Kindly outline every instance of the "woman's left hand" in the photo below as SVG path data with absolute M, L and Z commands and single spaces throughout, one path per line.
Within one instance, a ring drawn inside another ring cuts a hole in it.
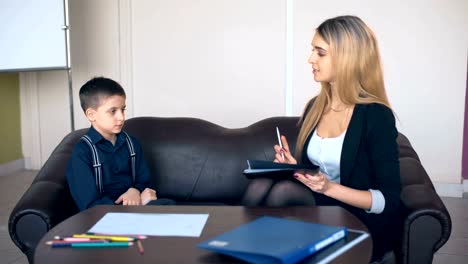
M 313 191 L 320 193 L 325 193 L 330 187 L 333 183 L 334 182 L 329 181 L 329 180 L 326 175 L 321 172 L 315 173 L 310 172 L 312 171 L 296 171 L 294 175 L 295 178 Z

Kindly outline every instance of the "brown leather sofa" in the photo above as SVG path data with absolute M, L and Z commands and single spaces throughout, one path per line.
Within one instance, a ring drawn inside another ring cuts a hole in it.
M 245 128 L 235 129 L 227 129 L 199 119 L 187 118 L 169 118 L 141 117 L 127 120 L 124 130 L 138 138 L 142 144 L 159 196 L 174 199 L 179 204 L 216 204 L 239 205 L 252 197 L 244 197 L 249 181 L 242 173 L 246 166 L 246 159 L 273 160 L 273 146 L 277 141 L 275 127 L 278 126 L 283 134 L 287 135 L 291 145 L 295 143 L 297 132 L 297 117 L 276 117 L 263 120 Z M 421 164 L 417 155 L 407 138 L 400 134 L 399 136 L 402 189 L 401 199 L 407 208 L 407 215 L 401 235 L 401 242 L 395 250 L 397 260 L 401 263 L 431 263 L 435 252 L 448 240 L 451 230 L 451 219 L 442 201 L 435 191 L 431 181 Z M 87 130 L 82 129 L 73 132 L 66 136 L 53 152 L 11 213 L 9 221 L 9 232 L 13 241 L 27 256 L 31 263 L 35 247 L 44 234 L 60 222 L 78 212 L 68 188 L 65 175 L 66 164 L 74 145 Z

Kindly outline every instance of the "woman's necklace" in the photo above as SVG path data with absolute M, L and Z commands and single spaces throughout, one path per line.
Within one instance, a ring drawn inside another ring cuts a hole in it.
M 329 108 L 333 111 L 336 112 L 341 112 L 347 109 L 347 107 L 345 107 L 341 109 L 337 109 L 333 108 L 330 104 Z
M 343 126 L 343 127 L 347 127 L 349 112 L 350 114 L 350 108 L 346 107 L 346 108 L 341 111 L 345 110 L 346 112 L 344 113 Z

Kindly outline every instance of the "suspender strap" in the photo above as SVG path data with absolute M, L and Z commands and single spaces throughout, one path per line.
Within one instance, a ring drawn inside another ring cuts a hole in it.
M 98 153 L 96 147 L 92 142 L 88 135 L 85 135 L 80 138 L 89 145 L 93 158 L 93 165 L 96 185 L 100 193 L 103 193 L 102 172 L 102 165 L 100 162 Z M 122 131 L 126 138 L 127 145 L 130 155 L 131 161 L 132 183 L 133 184 L 135 183 L 136 175 L 136 155 L 132 141 L 130 137 L 127 133 Z
M 122 131 L 126 138 L 127 145 L 130 153 L 131 161 L 132 180 L 133 185 L 135 183 L 136 177 L 136 154 L 134 148 L 134 146 L 130 137 L 126 132 Z
M 90 136 L 85 135 L 80 138 L 89 145 L 93 158 L 93 165 L 96 184 L 96 185 L 100 193 L 102 193 L 103 192 L 102 175 L 101 163 L 100 162 L 98 153 L 96 148 L 89 137 Z

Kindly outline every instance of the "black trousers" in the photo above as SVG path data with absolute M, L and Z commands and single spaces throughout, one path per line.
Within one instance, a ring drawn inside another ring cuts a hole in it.
M 176 202 L 174 200 L 166 198 L 158 198 L 158 199 L 150 201 L 147 205 L 176 205 Z

